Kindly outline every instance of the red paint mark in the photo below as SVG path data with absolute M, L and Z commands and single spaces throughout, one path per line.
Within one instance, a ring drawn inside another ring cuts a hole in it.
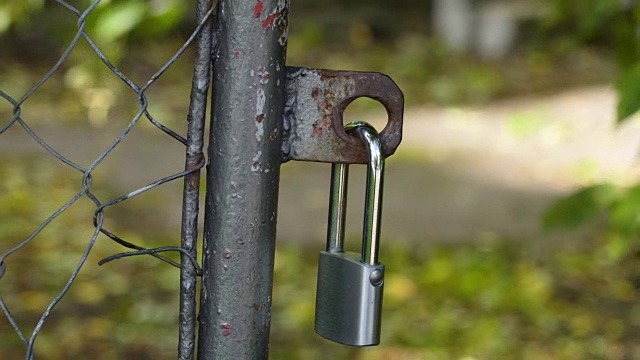
M 239 51 L 235 51 L 234 54 L 237 58 L 238 57 L 241 55 L 241 52 Z
M 227 336 L 231 334 L 231 331 L 226 329 L 222 331 L 222 334 L 225 336 Z
M 264 5 L 261 0 L 257 0 L 256 4 L 254 7 L 253 13 L 256 18 L 260 17 L 261 14 L 264 8 Z
M 279 17 L 277 12 L 275 13 L 270 13 L 265 20 L 262 21 L 262 26 L 265 31 L 268 27 L 273 27 L 277 18 Z
M 225 259 L 230 259 L 231 257 L 231 253 L 229 251 L 225 251 L 227 252 L 224 252 L 223 257 Z

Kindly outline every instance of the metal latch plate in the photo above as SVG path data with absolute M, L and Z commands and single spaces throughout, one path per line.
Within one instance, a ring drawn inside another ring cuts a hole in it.
M 395 83 L 387 76 L 380 73 L 324 70 L 292 67 L 287 67 L 286 103 L 283 127 L 283 161 L 296 160 L 338 163 L 366 163 L 368 157 L 362 142 L 344 132 L 343 114 L 345 109 L 351 102 L 360 97 L 368 97 L 378 101 L 384 106 L 388 114 L 388 123 L 380 134 L 385 157 L 393 154 L 401 141 L 404 103 L 404 95 Z

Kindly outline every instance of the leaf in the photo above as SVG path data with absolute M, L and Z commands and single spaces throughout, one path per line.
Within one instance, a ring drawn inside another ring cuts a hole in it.
M 626 69 L 635 65 L 640 59 L 640 42 L 636 34 L 637 22 L 632 14 L 627 14 L 621 13 L 612 25 L 614 54 L 618 68 L 621 69 Z
M 599 214 L 612 204 L 614 200 L 618 197 L 618 190 L 613 184 L 598 184 L 584 188 L 570 195 L 555 202 L 543 215 L 542 223 L 544 231 L 563 230 L 573 230 L 584 224 Z
M 622 123 L 639 110 L 640 110 L 640 64 L 637 64 L 627 69 L 622 70 L 617 82 L 617 87 L 619 98 L 617 108 L 617 119 L 618 123 Z
M 616 262 L 620 261 L 629 251 L 631 247 L 628 237 L 622 235 L 614 232 L 608 236 L 607 241 L 605 248 L 606 254 L 609 260 Z
M 625 235 L 628 237 L 635 235 L 640 229 L 640 184 L 626 190 L 622 197 L 612 206 L 609 220 L 611 228 L 615 231 Z
M 115 4 L 105 9 L 103 13 L 99 14 L 96 23 L 95 28 L 96 36 L 106 41 L 113 41 L 131 32 L 143 19 L 145 15 L 146 7 L 144 2 L 134 1 Z

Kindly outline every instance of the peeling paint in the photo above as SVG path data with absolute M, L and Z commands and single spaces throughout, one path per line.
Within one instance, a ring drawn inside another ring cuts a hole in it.
M 380 135 L 382 140 L 385 157 L 393 154 L 402 137 L 403 94 L 397 86 L 389 77 L 377 73 L 321 70 L 290 67 L 285 68 L 287 75 L 285 84 L 287 95 L 280 136 L 282 144 L 281 149 L 285 161 L 292 159 L 326 162 L 367 163 L 366 153 L 359 143 L 343 131 L 343 114 L 345 107 L 355 99 L 364 96 L 381 102 L 387 111 L 389 118 L 387 125 Z
M 257 151 L 257 152 L 252 160 L 253 162 L 251 167 L 251 171 L 254 172 L 260 172 L 262 169 L 262 165 L 260 161 L 259 160 L 262 154 L 262 151 Z
M 258 161 L 262 154 L 262 151 L 258 150 L 256 154 L 252 160 L 255 162 L 256 161 Z
M 278 33 L 278 41 L 281 46 L 285 46 L 287 42 L 288 36 L 288 16 L 289 0 L 279 0 L 277 4 L 275 9 L 262 18 L 261 22 L 263 30 L 267 30 L 270 28 L 277 29 Z M 255 7 L 254 9 L 254 15 L 255 13 Z
M 265 91 L 261 88 L 257 89 L 256 108 L 256 113 L 255 124 L 257 129 L 255 135 L 259 143 L 261 141 L 264 134 L 264 125 L 263 123 L 265 116 L 264 108 L 266 100 Z
M 257 69 L 257 74 L 259 78 L 259 82 L 264 85 L 268 83 L 269 82 L 270 74 L 265 67 L 262 66 Z
M 259 117 L 258 115 L 256 122 L 255 121 L 256 127 L 257 128 L 255 134 L 256 138 L 258 141 L 259 142 L 261 141 L 264 134 L 264 125 L 262 121 L 264 117 L 264 115 L 260 115 Z
M 289 21 L 285 20 L 279 24 L 278 28 L 278 32 L 279 36 L 278 37 L 278 41 L 281 46 L 285 46 L 287 44 L 288 38 L 288 22 Z

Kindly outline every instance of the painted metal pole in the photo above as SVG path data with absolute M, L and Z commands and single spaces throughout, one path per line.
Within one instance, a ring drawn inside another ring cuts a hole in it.
M 204 141 L 203 137 L 206 117 L 207 96 L 210 83 L 211 54 L 213 21 L 210 16 L 207 23 L 201 30 L 196 41 L 195 61 L 188 117 L 186 158 L 185 159 L 185 170 L 199 169 L 204 161 L 203 150 Z M 178 360 L 193 360 L 195 350 L 197 273 L 187 255 L 181 254 L 180 284 L 179 340 L 178 347 Z M 185 176 L 184 180 L 182 226 L 181 235 L 181 246 L 196 259 L 197 249 L 200 177 L 200 171 L 195 171 Z M 212 6 L 211 0 L 198 0 L 196 14 L 198 23 L 202 22 Z
M 271 316 L 271 302 L 279 178 L 281 161 L 281 128 L 285 96 L 285 56 L 288 27 L 289 0 L 248 0 L 242 1 L 222 0 L 218 2 L 217 35 L 217 46 L 214 54 L 213 103 L 205 211 L 202 288 L 199 319 L 198 359 L 267 359 Z

